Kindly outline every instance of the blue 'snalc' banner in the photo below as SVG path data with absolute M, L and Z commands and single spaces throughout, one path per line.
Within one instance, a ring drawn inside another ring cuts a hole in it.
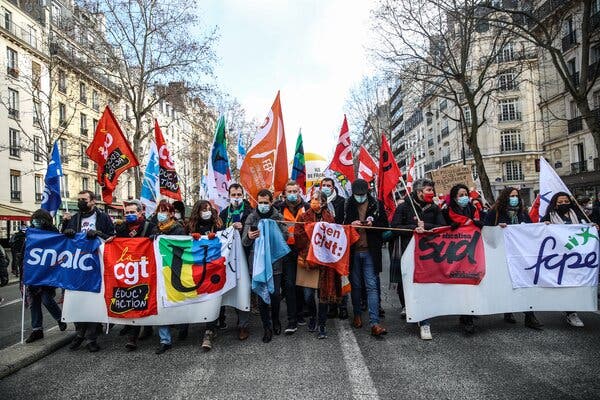
M 101 241 L 97 239 L 87 239 L 85 233 L 79 233 L 72 239 L 61 234 L 28 227 L 27 232 L 24 257 L 24 285 L 57 287 L 72 290 L 94 292 L 99 293 L 101 289 L 102 276 L 98 251 Z

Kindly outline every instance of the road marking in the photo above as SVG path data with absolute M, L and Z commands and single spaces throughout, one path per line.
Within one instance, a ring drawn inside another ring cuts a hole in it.
M 354 334 L 346 321 L 343 322 L 335 318 L 336 329 L 339 334 L 339 339 L 351 386 L 353 399 L 367 399 L 378 400 L 379 396 L 373 382 L 369 371 L 357 342 Z
M 14 304 L 21 302 L 22 300 L 20 298 L 11 301 L 2 303 L 0 306 L 0 308 L 3 308 L 8 306 Z

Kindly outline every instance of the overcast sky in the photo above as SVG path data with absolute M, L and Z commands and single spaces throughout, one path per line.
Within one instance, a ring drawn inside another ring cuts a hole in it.
M 361 77 L 372 70 L 365 49 L 369 39 L 369 13 L 372 1 L 348 0 L 202 0 L 200 4 L 205 25 L 219 26 L 220 38 L 217 49 L 219 63 L 216 68 L 217 83 L 223 90 L 239 100 L 250 118 L 264 119 L 275 97 L 277 90 L 281 90 L 281 97 L 288 149 L 288 157 L 292 158 L 298 130 L 302 128 L 305 152 L 315 152 L 327 157 L 332 154 L 342 121 L 344 103 L 351 87 L 357 84 Z

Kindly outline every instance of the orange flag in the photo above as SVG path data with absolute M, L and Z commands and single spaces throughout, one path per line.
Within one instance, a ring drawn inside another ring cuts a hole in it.
M 102 198 L 107 204 L 111 204 L 113 198 L 112 193 L 117 185 L 119 175 L 126 170 L 139 165 L 138 161 L 130 147 L 113 114 L 107 105 L 102 116 L 98 123 L 93 139 L 86 151 L 89 158 L 97 164 L 97 179 L 99 184 L 102 188 Z
M 383 202 L 387 214 L 390 221 L 393 217 L 396 207 L 394 196 L 394 192 L 399 182 L 401 175 L 400 170 L 396 162 L 390 146 L 384 134 L 382 134 L 382 141 L 380 154 L 378 180 L 378 194 L 379 200 Z
M 182 200 L 178 176 L 175 169 L 174 162 L 167 147 L 166 143 L 158 122 L 155 118 L 155 134 L 156 146 L 158 150 L 159 162 L 159 183 L 161 195 L 177 200 Z
M 269 113 L 254 139 L 252 144 L 246 155 L 240 171 L 240 181 L 250 196 L 251 203 L 254 207 L 258 191 L 265 188 L 273 191 L 276 196 L 283 191 L 288 180 L 288 170 L 287 153 L 283 120 L 280 99 L 279 91 Z

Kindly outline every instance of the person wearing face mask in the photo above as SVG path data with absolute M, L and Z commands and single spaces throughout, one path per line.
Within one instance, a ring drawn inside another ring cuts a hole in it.
M 549 224 L 576 224 L 585 223 L 588 221 L 583 213 L 573 203 L 569 194 L 565 192 L 558 192 L 553 195 L 547 208 L 545 216 L 540 221 Z M 568 311 L 570 312 L 566 312 L 566 320 L 568 324 L 574 327 L 582 327 L 585 325 L 576 312 Z
M 242 237 L 242 244 L 251 249 L 248 259 L 248 264 L 251 276 L 254 256 L 254 243 L 261 233 L 258 229 L 258 224 L 261 219 L 271 219 L 277 221 L 283 221 L 283 217 L 279 211 L 273 206 L 273 193 L 267 189 L 261 189 L 257 195 L 257 207 L 248 217 L 244 226 Z M 281 335 L 281 325 L 279 317 L 281 296 L 282 265 L 284 260 L 280 259 L 272 264 L 274 292 L 270 294 L 270 313 L 269 310 L 269 304 L 265 303 L 262 298 L 258 296 L 260 314 L 264 331 L 262 340 L 265 344 L 272 340 L 273 334 L 277 335 Z M 284 239 L 287 239 L 288 231 L 286 224 L 279 224 Z
M 351 296 L 354 316 L 352 325 L 357 329 L 362 327 L 361 304 L 361 293 L 363 282 L 366 288 L 368 309 L 371 334 L 376 337 L 387 334 L 387 330 L 380 324 L 378 275 L 382 269 L 382 230 L 376 229 L 361 229 L 361 227 L 388 227 L 388 220 L 383 204 L 369 194 L 369 185 L 364 179 L 356 179 L 352 184 L 352 196 L 347 199 L 345 206 L 345 215 L 344 224 L 350 224 L 356 227 L 361 238 L 351 247 L 351 263 L 350 268 Z
M 175 210 L 174 217 L 182 226 L 186 226 L 187 222 L 185 215 L 185 204 L 181 201 L 178 200 L 173 202 L 173 206 Z
M 52 317 L 56 320 L 61 331 L 66 330 L 67 324 L 61 321 L 61 317 L 62 311 L 54 299 L 55 295 L 55 288 L 47 286 L 26 286 L 26 304 L 30 307 L 32 332 L 25 341 L 27 343 L 32 343 L 44 337 L 43 328 L 43 321 L 42 304 L 44 305 Z M 33 213 L 31 220 L 31 224 L 33 228 L 49 232 L 58 232 L 58 229 L 53 225 L 52 216 L 45 210 L 39 209 Z M 22 287 L 23 277 L 21 273 L 21 285 Z M 22 245 L 24 250 L 25 244 Z M 24 269 L 20 268 L 21 272 Z
M 307 265 L 306 267 L 319 268 L 318 295 L 319 302 L 317 307 L 314 300 L 316 289 L 312 288 L 303 288 L 305 302 L 308 307 L 309 313 L 308 332 L 315 332 L 317 329 L 317 316 L 318 318 L 318 338 L 323 339 L 327 338 L 326 325 L 328 306 L 337 304 L 341 296 L 341 278 L 333 268 L 322 266 L 313 266 Z M 312 194 L 310 202 L 310 209 L 305 212 L 298 220 L 303 224 L 298 224 L 295 229 L 296 243 L 300 257 L 305 260 L 308 254 L 311 240 L 305 229 L 305 223 L 316 222 L 322 221 L 331 223 L 335 222 L 334 218 L 327 207 L 327 197 L 325 193 L 317 190 Z
M 303 304 L 303 291 L 296 286 L 296 278 L 298 251 L 295 245 L 295 237 L 294 232 L 295 226 L 292 222 L 287 228 L 288 231 L 287 242 L 291 250 L 283 259 L 283 266 L 284 284 L 288 322 L 285 332 L 286 335 L 293 335 L 297 330 L 297 326 L 306 324 L 302 316 Z M 284 192 L 285 196 L 285 201 L 277 203 L 274 205 L 283 216 L 284 221 L 295 222 L 309 207 L 303 200 L 301 191 L 296 181 L 291 180 L 286 183 Z
M 210 202 L 205 200 L 199 200 L 194 206 L 190 215 L 187 227 L 187 233 L 193 236 L 196 240 L 202 235 L 214 234 L 223 228 L 223 223 L 220 218 L 217 211 L 212 206 Z M 226 327 L 225 320 L 225 308 L 221 307 L 219 316 L 217 320 L 208 323 L 204 332 L 203 340 L 201 345 L 204 350 L 208 351 L 212 349 L 213 341 L 216 337 L 216 332 L 218 328 L 224 329 Z M 187 336 L 188 323 L 180 327 L 180 334 Z
M 63 213 L 62 233 L 72 238 L 77 232 L 85 232 L 89 239 L 94 239 L 97 237 L 106 240 L 115 234 L 114 224 L 108 215 L 97 208 L 95 204 L 95 194 L 88 190 L 84 190 L 78 193 L 78 212 L 72 216 L 67 212 Z M 98 332 L 102 330 L 100 323 L 80 322 L 75 323 L 77 335 L 69 347 L 72 351 L 78 349 L 87 337 L 88 341 L 86 348 L 91 352 L 98 352 L 100 348 L 97 343 Z
M 142 203 L 138 200 L 129 200 L 124 203 L 124 220 L 115 220 L 115 236 L 122 238 L 150 237 L 155 229 L 155 224 L 150 221 L 146 220 L 143 210 Z M 125 346 L 128 351 L 133 351 L 137 349 L 137 345 L 138 335 L 140 340 L 145 340 L 153 335 L 153 330 L 151 326 L 144 326 L 140 337 L 141 326 L 137 325 L 126 325 L 119 333 L 120 336 L 128 335 L 128 340 Z
M 452 187 L 449 194 L 450 202 L 448 208 L 443 212 L 447 225 L 450 225 L 453 230 L 461 226 L 474 225 L 481 229 L 484 225 L 480 217 L 480 211 L 471 202 L 469 195 L 469 190 L 467 186 L 463 184 L 457 184 Z M 475 334 L 474 319 L 473 315 L 462 315 L 459 322 L 463 325 L 464 331 L 467 335 Z
M 398 228 L 406 230 L 395 234 L 401 237 L 400 245 L 401 255 L 405 251 L 413 235 L 412 230 L 419 233 L 446 225 L 442 212 L 439 206 L 434 204 L 433 200 L 435 196 L 434 182 L 428 179 L 418 179 L 413 182 L 412 191 L 404 203 L 400 204 L 396 209 L 391 224 L 392 228 Z M 422 340 L 431 340 L 432 338 L 429 321 L 425 320 L 419 322 L 420 334 Z M 397 291 L 401 305 L 401 318 L 406 319 L 404 291 L 401 280 L 397 286 Z
M 485 221 L 485 226 L 499 226 L 504 229 L 507 225 L 526 223 L 531 223 L 531 220 L 525 209 L 519 190 L 513 187 L 506 187 L 499 195 L 496 202 L 486 216 Z M 535 330 L 542 330 L 543 325 L 538 321 L 533 311 L 526 311 L 525 316 L 524 325 Z M 513 313 L 504 313 L 504 321 L 513 324 L 517 322 Z

